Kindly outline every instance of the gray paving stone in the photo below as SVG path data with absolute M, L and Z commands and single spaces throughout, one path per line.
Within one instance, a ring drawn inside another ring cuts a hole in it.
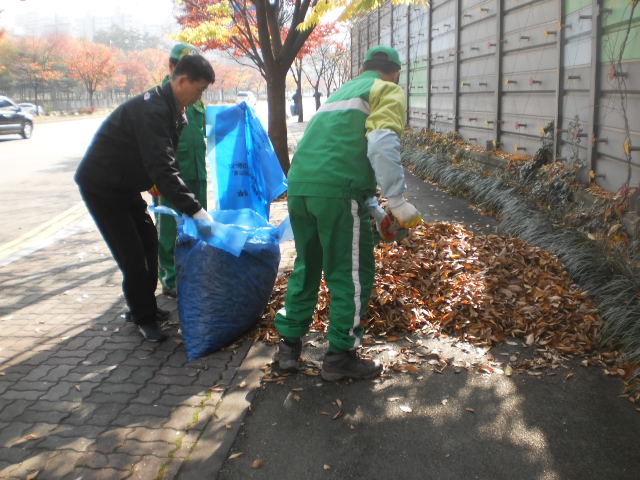
M 190 397 L 194 395 L 203 395 L 208 392 L 208 388 L 203 387 L 198 385 L 189 385 L 187 386 L 170 384 L 165 391 L 165 395 L 171 395 L 181 397 Z
M 43 392 L 50 390 L 57 383 L 46 381 L 34 381 L 20 380 L 13 385 L 12 390 L 17 391 L 22 391 L 37 390 Z
M 66 395 L 74 388 L 75 384 L 71 382 L 62 381 L 56 384 L 48 391 L 44 394 L 42 394 L 40 398 L 43 400 L 55 401 L 60 400 Z
M 118 470 L 114 468 L 107 468 L 95 469 L 80 467 L 82 468 L 75 468 L 73 472 L 61 480 L 121 480 L 130 478 L 131 472 L 128 470 Z
M 49 371 L 44 379 L 48 381 L 55 382 L 59 381 L 63 379 L 70 381 L 64 378 L 74 367 L 70 365 L 58 365 L 54 367 Z
M 116 453 L 127 453 L 131 455 L 146 457 L 152 455 L 163 458 L 167 458 L 171 452 L 175 450 L 178 438 L 177 436 L 171 443 L 162 441 L 141 441 L 130 439 L 125 440 L 121 445 L 116 448 Z
M 31 403 L 28 407 L 29 410 L 46 412 L 51 411 L 70 412 L 82 404 L 78 402 L 53 401 L 39 400 Z
M 95 469 L 112 468 L 118 470 L 131 470 L 135 464 L 141 460 L 141 457 L 132 456 L 124 453 L 103 454 L 98 452 L 89 452 L 82 457 L 77 463 L 77 467 L 85 467 Z
M 44 411 L 40 411 L 33 409 L 28 409 L 22 414 L 14 417 L 13 421 L 33 422 L 36 423 L 42 422 L 59 423 L 71 414 L 67 411 L 68 412 L 57 410 Z
M 45 392 L 41 391 L 33 390 L 17 390 L 9 389 L 3 395 L 4 400 L 36 400 L 44 395 Z
M 23 412 L 36 402 L 29 400 L 22 399 L 14 400 L 10 400 L 6 399 L 8 400 L 3 400 L 4 405 L 0 412 L 0 422 L 8 422 L 12 420 L 18 416 L 23 414 Z
M 184 434 L 184 430 L 171 428 L 144 426 L 134 427 L 128 435 L 126 440 L 136 440 L 140 442 L 163 442 L 173 444 L 175 445 L 177 441 L 179 441 Z
M 178 406 L 171 411 L 170 415 L 163 424 L 163 427 L 179 430 L 186 430 L 192 426 L 197 424 L 200 416 L 203 412 L 202 407 L 184 406 Z
M 80 451 L 66 449 L 56 452 L 48 457 L 43 472 L 36 478 L 48 479 L 61 479 L 73 474 L 75 472 L 77 462 L 85 455 Z
M 163 466 L 167 463 L 167 459 L 160 458 L 150 455 L 142 458 L 134 467 L 132 471 L 131 480 L 155 480 L 158 476 Z
M 49 451 L 54 451 L 62 449 L 71 450 L 78 452 L 87 452 L 95 442 L 95 439 L 91 438 L 87 438 L 79 436 L 65 437 L 51 434 L 37 443 L 37 448 Z
M 127 382 L 113 383 L 109 383 L 105 381 L 94 389 L 96 394 L 103 393 L 113 394 L 126 393 L 136 395 L 142 387 L 142 385 Z
M 25 376 L 22 380 L 24 382 L 33 382 L 38 381 L 42 379 L 46 379 L 49 373 L 54 367 L 53 365 L 40 365 L 35 368 L 29 372 L 29 374 Z
M 188 386 L 194 383 L 195 377 L 191 376 L 172 375 L 168 375 L 156 374 L 149 382 L 151 383 L 168 385 L 175 386 Z
M 23 448 L 15 447 L 10 448 L 0 447 L 0 461 L 7 464 L 3 467 L 0 467 L 0 474 L 5 467 L 19 463 L 32 454 L 29 450 Z
M 112 403 L 124 405 L 130 403 L 132 399 L 136 397 L 136 393 L 114 392 L 92 392 L 90 396 L 86 400 L 95 403 Z
M 100 453 L 109 454 L 114 453 L 120 446 L 124 444 L 126 437 L 132 430 L 128 428 L 110 428 L 98 436 L 95 441 L 94 450 Z M 126 450 L 123 450 L 119 453 L 123 453 L 132 454 Z
M 74 384 L 73 388 L 65 395 L 61 397 L 61 401 L 71 402 L 75 403 L 84 401 L 91 396 L 93 390 L 97 388 L 99 385 L 98 383 L 90 382 L 83 382 Z
M 115 369 L 111 370 L 110 374 L 105 380 L 105 382 L 114 383 L 119 383 L 127 381 L 138 368 L 138 367 L 118 365 Z
M 168 387 L 167 385 L 151 384 L 147 384 L 139 390 L 138 394 L 132 400 L 133 403 L 141 403 L 145 405 L 150 405 L 154 403 L 157 399 L 161 397 L 164 392 Z
M 29 474 L 44 470 L 47 460 L 55 453 L 44 451 L 39 452 L 30 452 L 21 462 L 9 466 L 0 471 L 0 478 L 10 477 L 12 476 L 24 479 L 28 478 Z

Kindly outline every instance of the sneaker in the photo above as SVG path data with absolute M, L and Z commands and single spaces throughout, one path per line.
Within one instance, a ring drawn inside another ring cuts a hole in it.
M 350 350 L 343 352 L 326 354 L 323 361 L 321 373 L 322 378 L 327 381 L 336 381 L 344 378 L 359 379 L 367 379 L 375 377 L 381 373 L 383 367 L 376 361 L 363 359 L 358 356 L 355 350 Z
M 146 340 L 153 342 L 160 342 L 166 339 L 168 337 L 160 328 L 157 323 L 153 322 L 154 323 L 143 323 L 136 325 L 139 331 Z
M 156 315 L 156 319 L 161 323 L 169 319 L 171 313 L 170 311 L 159 308 L 157 308 Z M 132 315 L 130 311 L 126 311 L 122 316 L 123 316 L 126 322 L 135 322 L 135 320 Z
M 300 367 L 300 359 L 302 347 L 302 341 L 300 340 L 293 344 L 285 341 L 286 340 L 281 340 L 278 347 L 277 359 L 280 371 L 291 372 L 296 372 Z

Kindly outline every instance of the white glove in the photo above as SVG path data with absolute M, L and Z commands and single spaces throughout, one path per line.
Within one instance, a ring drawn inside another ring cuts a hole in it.
M 213 234 L 214 228 L 214 222 L 212 216 L 202 208 L 192 216 L 195 222 L 197 228 L 199 232 L 202 236 L 207 237 Z
M 214 222 L 212 217 L 207 211 L 202 208 L 194 214 L 193 213 L 192 218 L 195 220 L 206 220 L 210 222 Z
M 411 228 L 420 224 L 423 220 L 421 214 L 415 207 L 415 206 L 405 200 L 403 196 L 398 196 L 388 198 L 388 207 L 392 214 L 398 221 L 401 227 L 406 228 Z

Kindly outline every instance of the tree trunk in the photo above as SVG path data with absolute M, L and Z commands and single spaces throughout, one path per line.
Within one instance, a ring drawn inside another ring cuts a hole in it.
M 283 171 L 287 174 L 290 166 L 287 138 L 286 111 L 285 84 L 287 69 L 283 69 L 283 71 L 268 72 L 267 90 L 268 108 L 268 133 Z

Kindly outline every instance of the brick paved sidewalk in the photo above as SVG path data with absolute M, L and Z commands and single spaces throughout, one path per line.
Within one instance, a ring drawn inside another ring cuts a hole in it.
M 121 277 L 101 238 L 87 217 L 84 221 L 89 229 L 0 269 L 0 325 L 3 333 L 0 339 L 0 479 L 23 479 L 38 473 L 37 479 L 109 479 L 132 478 L 140 479 L 171 478 L 208 422 L 223 392 L 209 390 L 216 383 L 227 380 L 247 352 L 248 345 L 227 349 L 188 364 L 175 325 L 170 340 L 158 345 L 144 342 L 132 326 L 121 318 L 124 306 L 120 285 Z M 164 306 L 175 311 L 175 302 L 166 300 Z

